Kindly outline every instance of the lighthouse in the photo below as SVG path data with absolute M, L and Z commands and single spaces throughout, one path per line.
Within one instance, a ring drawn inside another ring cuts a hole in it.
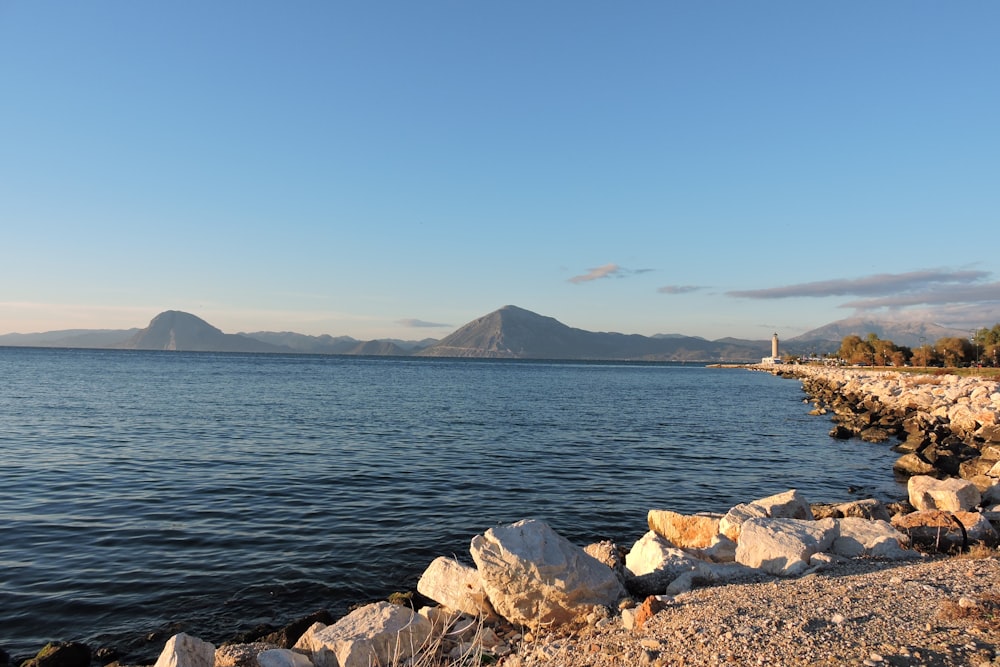
M 771 341 L 771 357 L 762 357 L 761 363 L 767 365 L 779 364 L 782 363 L 779 354 L 779 340 L 778 335 L 775 331 Z

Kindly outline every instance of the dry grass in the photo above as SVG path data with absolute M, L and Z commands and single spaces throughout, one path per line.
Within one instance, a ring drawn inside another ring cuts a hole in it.
M 995 547 L 988 546 L 981 542 L 977 542 L 970 545 L 968 551 L 956 555 L 955 558 L 972 560 L 990 558 L 1000 558 L 1000 551 Z
M 983 629 L 995 631 L 1000 630 L 1000 594 L 988 593 L 976 599 L 962 598 L 956 601 L 947 600 L 942 603 L 938 612 L 938 618 L 944 621 L 962 621 Z

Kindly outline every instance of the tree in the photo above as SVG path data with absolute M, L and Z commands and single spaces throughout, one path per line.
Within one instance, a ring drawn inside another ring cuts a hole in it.
M 870 343 L 862 339 L 856 335 L 850 335 L 843 338 L 840 348 L 837 353 L 840 358 L 851 364 L 870 364 L 873 360 L 873 348 Z M 870 334 L 869 337 L 874 336 L 874 334 Z
M 967 338 L 951 337 L 946 337 L 938 340 L 935 346 L 945 366 L 954 367 L 959 366 L 961 363 L 969 361 L 975 358 L 972 344 Z
M 933 348 L 929 345 L 925 344 L 913 350 L 912 359 L 913 365 L 916 366 L 926 367 L 931 365 L 935 360 L 935 356 Z

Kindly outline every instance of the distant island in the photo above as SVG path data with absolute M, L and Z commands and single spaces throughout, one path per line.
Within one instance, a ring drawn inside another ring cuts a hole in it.
M 443 339 L 414 341 L 390 340 L 360 341 L 350 337 L 313 336 L 291 332 L 226 333 L 193 314 L 172 310 L 158 314 L 145 328 L 121 330 L 68 330 L 29 334 L 15 333 L 0 335 L 0 346 L 16 346 L 212 352 L 278 353 L 558 360 L 722 362 L 756 362 L 771 352 L 771 341 L 727 338 L 712 341 L 701 337 L 670 334 L 647 336 L 609 332 L 593 332 L 568 326 L 556 320 L 510 304 L 470 322 Z M 782 351 L 796 355 L 826 354 L 837 350 L 844 336 L 873 333 L 909 346 L 924 338 L 931 340 L 950 335 L 957 331 L 929 323 L 892 323 L 855 318 L 836 322 L 782 342 Z

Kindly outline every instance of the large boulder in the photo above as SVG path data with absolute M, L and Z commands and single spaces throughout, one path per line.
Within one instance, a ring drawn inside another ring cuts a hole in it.
M 428 643 L 432 630 L 430 621 L 406 607 L 386 602 L 377 602 L 355 610 L 332 625 L 309 631 L 309 647 L 313 654 L 313 662 L 319 667 L 369 667 L 373 665 L 397 664 L 413 656 Z
M 917 453 L 912 452 L 902 455 L 893 465 L 893 470 L 898 473 L 906 475 L 926 475 L 935 471 L 935 466 Z
M 812 520 L 777 518 L 755 518 L 744 522 L 736 553 L 736 562 L 779 576 L 793 576 L 801 574 L 810 567 L 809 558 L 818 553 L 827 551 L 837 536 L 837 525 L 834 519 Z
M 470 551 L 477 565 L 484 588 L 495 610 L 510 622 L 531 627 L 583 623 L 595 605 L 613 606 L 626 594 L 620 582 L 612 570 L 560 535 L 542 521 L 523 520 L 510 525 L 495 527 L 472 539 Z
M 892 525 L 909 538 L 913 546 L 927 552 L 949 553 L 967 548 L 970 544 L 981 543 L 994 546 L 999 538 L 990 522 L 983 514 L 976 512 L 950 512 L 938 510 L 926 510 L 893 516 Z
M 849 517 L 836 520 L 838 529 L 838 536 L 833 542 L 830 550 L 836 554 L 848 558 L 867 557 L 891 560 L 901 560 L 916 557 L 916 553 L 903 547 L 909 543 L 909 539 L 897 530 L 887 521 Z
M 753 503 L 742 503 L 733 507 L 724 515 L 720 521 L 719 529 L 722 534 L 729 539 L 735 542 L 739 542 L 743 524 L 750 519 L 768 518 L 769 515 L 766 509 Z
M 213 667 L 215 658 L 215 645 L 183 633 L 179 633 L 168 640 L 156 662 L 154 667 Z
M 664 594 L 675 580 L 685 574 L 699 569 L 701 561 L 682 550 L 673 546 L 653 531 L 647 531 L 633 546 L 626 556 L 627 588 L 632 595 L 639 598 Z
M 489 618 L 496 616 L 483 587 L 479 572 L 474 568 L 447 557 L 437 557 L 428 567 L 417 582 L 417 591 L 428 598 L 447 608 L 474 616 Z
M 907 485 L 909 500 L 916 510 L 940 510 L 952 512 L 961 511 L 969 511 L 981 504 L 981 494 L 974 484 L 968 480 L 957 478 L 951 478 L 940 480 L 923 474 L 909 478 Z
M 745 521 L 755 518 L 787 518 L 805 520 L 813 520 L 813 515 L 809 504 L 805 499 L 796 489 L 787 491 L 733 507 L 720 521 L 719 531 L 731 540 L 739 542 L 742 526 Z
M 654 510 L 648 511 L 647 520 L 649 529 L 668 541 L 676 547 L 685 548 L 701 549 L 709 547 L 719 532 L 720 517 L 716 516 L 704 515 L 684 515 L 668 510 Z

